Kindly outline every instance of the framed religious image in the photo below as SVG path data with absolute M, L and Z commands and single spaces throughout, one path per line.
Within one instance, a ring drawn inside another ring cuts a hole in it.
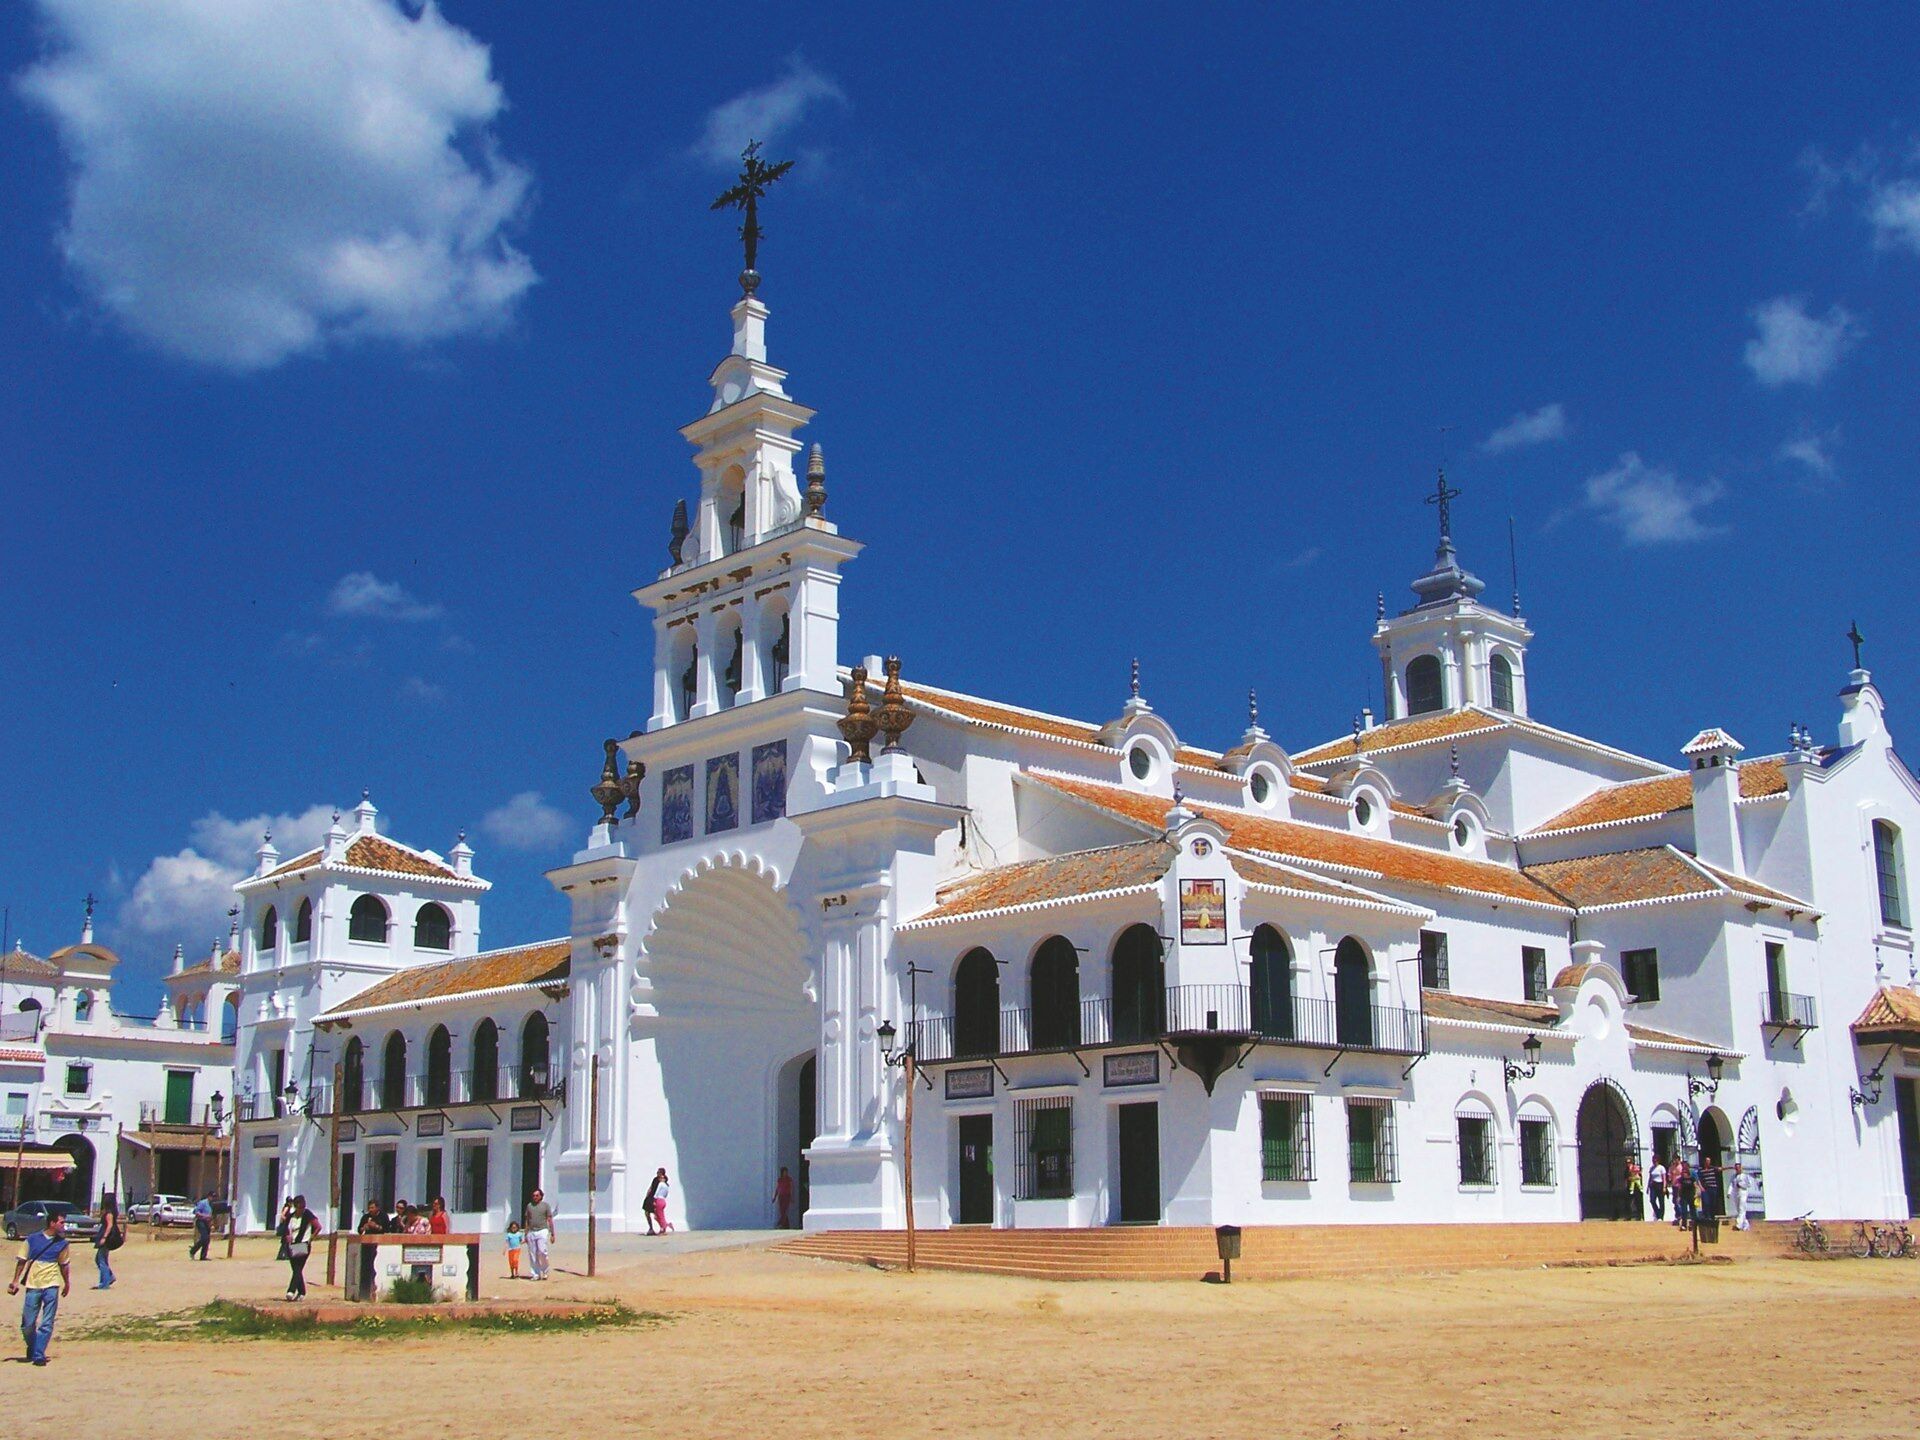
M 712 834 L 736 829 L 740 821 L 739 798 L 739 756 L 737 752 L 710 758 L 706 765 L 706 834 Z
M 1158 1084 L 1160 1077 L 1159 1061 L 1161 1052 L 1154 1050 L 1104 1055 L 1103 1060 L 1103 1085 L 1107 1087 L 1120 1087 Z
M 446 1125 L 446 1115 L 437 1113 L 421 1114 L 416 1117 L 416 1134 L 421 1137 L 437 1137 L 445 1135 Z
M 753 747 L 752 756 L 752 823 L 759 824 L 782 818 L 785 814 L 787 779 L 787 741 L 783 739 Z
M 1225 883 L 1223 879 L 1188 879 L 1180 881 L 1180 941 L 1184 944 L 1227 944 L 1227 929 Z
M 661 801 L 661 844 L 672 844 L 691 838 L 694 779 L 694 766 L 686 765 L 666 770 L 663 774 Z

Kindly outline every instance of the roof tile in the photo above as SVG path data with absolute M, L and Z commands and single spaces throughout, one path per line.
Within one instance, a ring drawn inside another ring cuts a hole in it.
M 379 1006 L 442 998 L 518 984 L 542 984 L 564 981 L 569 977 L 572 940 L 561 938 L 402 970 L 326 1012 L 330 1016 Z
M 913 919 L 924 922 L 1099 893 L 1160 880 L 1174 856 L 1172 847 L 1158 839 L 994 867 L 956 881 L 940 891 L 934 907 Z
M 1601 789 L 1535 828 L 1530 834 L 1538 835 L 1587 826 L 1660 816 L 1693 807 L 1691 775 L 1681 774 L 1626 782 Z M 1784 756 L 1769 756 L 1739 764 L 1739 793 L 1743 800 L 1785 792 Z

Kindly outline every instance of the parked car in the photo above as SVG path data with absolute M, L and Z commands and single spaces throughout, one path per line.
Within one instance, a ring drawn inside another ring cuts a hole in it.
M 75 1240 L 90 1240 L 98 1229 L 99 1219 L 69 1202 L 52 1200 L 29 1200 L 4 1215 L 4 1232 L 7 1239 L 12 1240 L 44 1230 L 48 1215 L 59 1214 L 66 1216 L 68 1235 Z
M 161 1225 L 191 1225 L 193 1218 L 193 1202 L 184 1196 L 164 1194 L 156 1194 L 148 1199 L 134 1202 L 127 1207 L 126 1218 L 131 1224 L 149 1224 L 156 1220 Z

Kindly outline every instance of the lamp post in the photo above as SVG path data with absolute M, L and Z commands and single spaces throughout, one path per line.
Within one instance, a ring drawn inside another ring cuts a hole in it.
M 1504 1076 L 1506 1087 L 1511 1088 L 1517 1081 L 1530 1080 L 1535 1076 L 1543 1046 L 1537 1034 L 1529 1033 L 1522 1045 L 1526 1058 L 1525 1064 L 1511 1060 L 1504 1061 Z
M 1716 1095 L 1723 1075 L 1725 1060 L 1719 1053 L 1711 1054 L 1706 1063 L 1709 1078 L 1705 1080 L 1689 1075 L 1688 1080 L 1688 1092 L 1690 1100 L 1704 1095 L 1710 1099 Z
M 903 1146 L 903 1176 L 907 1246 L 906 1267 L 908 1273 L 916 1272 L 917 1242 L 913 1198 L 913 1169 L 912 1164 L 914 1091 L 916 1080 L 915 1054 L 910 1025 L 908 1041 L 897 1050 L 892 1047 L 898 1032 L 891 1021 L 883 1021 L 875 1032 L 880 1045 L 883 1063 L 889 1067 L 901 1065 L 906 1085 Z
M 1863 1076 L 1864 1089 L 1850 1087 L 1850 1101 L 1853 1107 L 1863 1109 L 1880 1104 L 1883 1092 L 1884 1067 L 1892 1052 L 1890 1048 L 1879 1064 Z

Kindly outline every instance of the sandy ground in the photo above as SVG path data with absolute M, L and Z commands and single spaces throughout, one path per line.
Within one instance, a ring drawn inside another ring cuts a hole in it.
M 11 1435 L 78 1433 L 107 1437 L 504 1436 L 581 1440 L 617 1432 L 657 1437 L 864 1434 L 1106 1436 L 1579 1437 L 1673 1433 L 1775 1437 L 1909 1436 L 1920 1407 L 1920 1262 L 1758 1260 L 1718 1266 L 1473 1273 L 1382 1281 L 1217 1285 L 1062 1284 L 939 1274 L 893 1275 L 744 1248 L 653 1247 L 637 1236 L 607 1244 L 597 1280 L 586 1280 L 578 1240 L 561 1245 L 554 1284 L 508 1283 L 493 1252 L 483 1294 L 567 1298 L 611 1295 L 672 1318 L 647 1330 L 577 1334 L 293 1342 L 85 1340 L 89 1321 L 179 1309 L 216 1296 L 272 1299 L 285 1285 L 266 1242 L 242 1242 L 236 1260 L 189 1265 L 184 1242 L 131 1241 L 117 1256 L 120 1284 L 96 1294 L 90 1254 L 76 1269 L 48 1368 L 0 1362 L 0 1412 Z

